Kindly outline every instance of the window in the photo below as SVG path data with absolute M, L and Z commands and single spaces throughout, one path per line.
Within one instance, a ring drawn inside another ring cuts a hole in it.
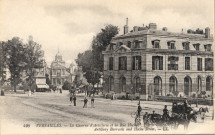
M 125 77 L 121 77 L 120 79 L 120 83 L 119 83 L 121 91 L 124 92 L 126 91 L 126 78 Z
M 108 92 L 111 91 L 113 91 L 114 81 L 114 79 L 111 75 L 108 79 Z
M 141 70 L 141 56 L 133 56 L 133 62 L 132 60 L 133 64 L 132 63 L 133 66 L 133 70 Z
M 211 51 L 211 44 L 206 44 L 208 45 L 204 45 L 205 51 Z
M 201 50 L 199 49 L 200 45 L 198 42 L 197 44 L 193 44 L 194 48 L 198 51 Z
M 53 75 L 56 75 L 56 71 L 57 70 L 53 69 Z
M 134 40 L 134 48 L 140 48 L 140 42 L 136 40 L 135 42 Z
M 109 57 L 109 70 L 113 70 L 113 57 Z
M 124 57 L 119 57 L 119 70 L 127 70 L 127 57 L 123 56 Z
M 170 56 L 169 55 L 168 60 L 170 64 L 168 64 L 168 70 L 178 70 L 178 66 L 177 61 L 178 63 L 179 58 L 174 56 Z
M 202 71 L 202 58 L 197 58 L 197 69 L 198 71 Z
M 160 48 L 160 40 L 155 40 L 153 41 L 152 42 L 153 48 Z
M 131 42 L 129 40 L 127 43 L 127 47 L 131 48 Z
M 163 70 L 163 56 L 152 56 L 152 70 Z
M 110 44 L 110 46 L 109 50 L 113 50 L 113 44 Z
M 177 91 L 177 80 L 175 76 L 171 76 L 169 79 L 169 90 L 170 92 Z
M 198 92 L 202 90 L 202 81 L 200 76 L 198 76 L 197 79 L 197 92 Z
M 212 91 L 213 89 L 213 81 L 211 77 L 209 75 L 206 79 L 206 91 Z
M 211 58 L 205 58 L 205 71 L 213 71 L 213 59 Z
M 140 85 L 140 79 L 141 78 L 137 77 L 135 79 L 135 92 L 138 93 L 139 93 L 141 88 Z
M 185 70 L 190 70 L 190 57 L 185 57 Z
M 171 41 L 166 43 L 168 44 L 168 49 L 176 49 L 175 45 L 175 41 Z
M 183 47 L 184 50 L 189 50 L 190 49 L 189 46 L 189 42 L 184 42 L 182 43 Z

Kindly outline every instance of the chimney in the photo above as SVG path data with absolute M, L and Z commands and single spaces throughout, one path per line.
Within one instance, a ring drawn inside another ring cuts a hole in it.
M 157 29 L 157 27 L 156 23 L 150 23 L 149 25 L 149 29 Z
M 127 34 L 128 32 L 128 18 L 126 18 L 126 25 L 124 27 L 124 34 Z
M 167 27 L 163 27 L 162 31 L 163 29 L 163 31 L 167 31 Z
M 137 32 L 139 28 L 138 26 L 134 26 L 133 28 L 133 32 Z
M 210 38 L 210 28 L 208 27 L 206 28 L 205 29 L 205 38 Z

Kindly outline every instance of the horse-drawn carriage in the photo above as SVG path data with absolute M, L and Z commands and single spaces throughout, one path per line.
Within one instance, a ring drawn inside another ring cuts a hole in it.
M 194 113 L 192 108 L 188 105 L 186 103 L 182 104 L 173 103 L 171 114 L 172 115 L 164 115 L 158 114 L 153 111 L 153 113 L 152 114 L 148 114 L 147 112 L 143 115 L 143 119 L 144 127 L 146 130 L 156 130 L 156 128 L 160 128 L 164 130 L 173 129 L 177 129 L 179 125 L 184 125 L 184 129 L 187 129 L 190 122 L 191 121 L 192 121 L 196 122 L 197 116 L 196 118 L 196 113 Z M 140 125 L 139 119 L 141 118 L 137 117 L 135 119 L 135 124 L 138 125 L 138 124 Z

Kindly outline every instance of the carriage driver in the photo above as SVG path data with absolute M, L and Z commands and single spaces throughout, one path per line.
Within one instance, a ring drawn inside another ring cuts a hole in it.
M 165 105 L 163 111 L 163 117 L 166 122 L 169 117 L 170 119 L 168 108 L 167 110 L 167 105 Z

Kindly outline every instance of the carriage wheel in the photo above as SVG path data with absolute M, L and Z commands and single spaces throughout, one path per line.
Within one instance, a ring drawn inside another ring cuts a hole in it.
M 135 118 L 135 126 L 137 126 L 141 125 L 141 119 L 139 118 Z

